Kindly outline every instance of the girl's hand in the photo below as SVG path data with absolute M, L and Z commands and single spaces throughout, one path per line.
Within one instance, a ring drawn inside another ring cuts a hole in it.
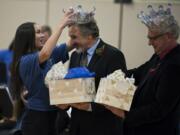
M 69 25 L 73 23 L 74 23 L 73 18 L 73 17 L 75 14 L 73 10 L 67 10 L 69 11 L 65 12 L 63 19 L 61 20 L 60 27 L 64 28 Z

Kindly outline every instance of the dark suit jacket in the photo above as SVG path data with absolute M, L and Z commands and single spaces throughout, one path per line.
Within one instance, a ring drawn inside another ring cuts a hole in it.
M 140 67 L 128 70 L 126 74 L 127 77 L 131 77 L 135 78 L 135 85 L 138 86 L 143 80 L 144 82 L 144 79 L 146 76 L 149 70 L 155 66 L 156 66 L 159 61 L 159 57 L 155 54 L 149 59 L 151 60 L 149 60 L 140 66 Z
M 71 118 L 71 125 L 70 132 L 71 130 L 71 135 L 120 135 L 122 131 L 122 127 L 120 126 L 122 122 L 114 115 L 100 104 L 92 103 L 92 112 L 90 112 L 79 110 L 74 108 L 72 109 Z M 95 81 L 96 89 L 97 89 L 100 79 L 100 78 L 105 77 L 109 74 L 118 69 L 123 69 L 121 70 L 126 71 L 126 66 L 124 56 L 119 50 L 109 45 L 108 45 L 101 40 L 97 47 L 91 60 L 88 66 L 88 68 L 91 72 L 95 72 L 96 74 Z M 80 65 L 80 56 L 81 55 L 76 52 L 74 52 L 71 57 L 70 64 L 70 68 L 77 67 Z M 97 51 L 97 50 L 101 50 L 102 51 Z
M 130 111 L 128 112 L 124 121 L 124 125 L 125 135 L 179 135 L 178 130 L 178 126 L 180 122 L 179 120 L 180 116 L 180 58 L 180 47 L 179 45 L 169 52 L 163 59 L 159 60 L 157 56 L 154 55 L 149 62 L 148 62 L 134 71 L 135 75 L 139 80 L 138 87 L 135 93 Z

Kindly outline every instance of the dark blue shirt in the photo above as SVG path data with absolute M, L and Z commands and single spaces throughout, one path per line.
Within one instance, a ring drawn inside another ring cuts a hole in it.
M 54 109 L 52 108 L 54 107 L 50 106 L 49 97 L 49 93 L 48 89 L 44 83 L 45 77 L 47 73 L 52 66 L 54 64 L 60 61 L 64 62 L 69 59 L 67 48 L 65 44 L 58 46 L 53 51 L 51 56 L 50 59 L 40 65 L 39 62 L 38 53 L 40 52 L 37 52 L 23 56 L 20 61 L 19 70 L 20 76 L 23 82 L 23 83 L 28 91 L 28 96 L 27 100 L 28 100 L 27 108 L 30 109 L 42 111 L 48 111 Z
M 10 77 L 10 65 L 12 61 L 12 51 L 8 50 L 0 50 L 0 62 L 2 62 L 6 64 L 6 69 L 7 73 L 6 73 L 8 81 Z

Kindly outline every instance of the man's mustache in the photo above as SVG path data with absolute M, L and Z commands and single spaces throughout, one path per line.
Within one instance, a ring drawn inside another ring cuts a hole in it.
M 80 44 L 75 43 L 72 45 L 76 48 L 76 52 L 80 54 L 81 53 L 85 51 L 87 49 L 83 48 L 81 47 L 83 46 L 78 45 Z

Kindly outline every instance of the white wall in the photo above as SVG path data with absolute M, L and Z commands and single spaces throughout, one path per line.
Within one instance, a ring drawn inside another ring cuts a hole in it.
M 149 46 L 148 45 L 147 34 L 147 30 L 145 26 L 137 19 L 137 13 L 142 9 L 142 5 L 137 4 L 135 5 L 128 5 L 124 6 L 123 22 L 122 33 L 122 45 L 121 50 L 124 52 L 128 66 L 128 68 L 132 68 L 137 66 L 145 62 L 150 57 L 153 52 L 153 49 Z
M 98 25 L 100 29 L 100 34 L 102 39 L 116 47 L 121 46 L 121 49 L 125 55 L 127 63 L 128 68 L 132 68 L 137 66 L 145 62 L 153 53 L 153 49 L 148 45 L 147 36 L 147 32 L 146 28 L 137 18 L 137 13 L 141 10 L 145 9 L 148 3 L 144 4 L 136 3 L 129 5 L 123 5 L 122 9 L 123 11 L 123 16 L 120 22 L 120 10 L 121 8 L 119 4 L 114 4 L 113 0 L 0 0 L 0 44 L 0 48 L 7 48 L 9 44 L 14 36 L 17 26 L 24 22 L 28 21 L 32 21 L 41 24 L 49 24 L 54 30 L 57 24 L 61 18 L 63 14 L 62 12 L 63 8 L 67 8 L 70 6 L 74 6 L 79 4 L 83 5 L 86 9 L 91 10 L 94 5 L 96 8 L 96 18 Z M 177 19 L 180 23 L 180 5 L 177 4 L 173 6 L 174 13 Z M 58 42 L 64 42 L 68 40 L 67 28 Z M 120 38 L 119 32 L 120 24 L 122 20 L 122 37 Z M 121 41 L 119 44 L 119 37 Z
M 41 1 L 35 0 L 0 0 L 0 48 L 7 48 L 8 46 L 15 34 L 16 28 L 22 23 L 29 21 L 37 22 L 41 24 L 45 23 L 45 16 L 46 10 L 45 8 L 46 2 L 42 0 Z
M 91 9 L 92 11 L 94 5 L 96 8 L 96 16 L 95 16 L 100 30 L 100 34 L 103 40 L 104 38 L 105 40 L 105 41 L 115 46 L 118 46 L 119 32 L 119 15 L 120 7 L 118 4 L 114 4 L 112 1 L 108 0 L 85 0 L 81 1 L 83 0 L 54 0 L 50 1 L 49 23 L 54 28 L 59 21 L 63 14 L 62 11 L 63 8 L 66 9 L 71 6 L 75 6 L 79 3 L 85 8 L 90 11 Z M 67 41 L 68 39 L 67 29 L 62 36 L 60 40 L 61 41 Z

